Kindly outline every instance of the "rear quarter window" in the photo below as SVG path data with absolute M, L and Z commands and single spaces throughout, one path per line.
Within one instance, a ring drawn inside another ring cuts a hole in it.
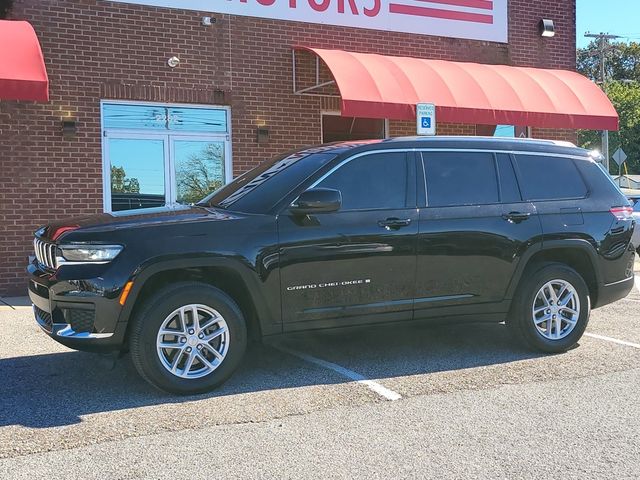
M 524 155 L 515 155 L 521 189 L 524 200 L 550 200 L 584 198 L 587 193 L 587 188 L 581 176 L 572 159 L 558 156 Z

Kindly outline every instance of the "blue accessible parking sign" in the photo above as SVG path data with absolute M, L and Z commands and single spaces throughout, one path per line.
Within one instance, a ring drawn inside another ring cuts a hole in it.
M 418 135 L 436 135 L 436 130 L 435 105 L 431 103 L 418 103 L 416 106 L 417 132 Z

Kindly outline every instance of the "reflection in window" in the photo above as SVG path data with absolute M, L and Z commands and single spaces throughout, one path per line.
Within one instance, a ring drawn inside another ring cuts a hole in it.
M 427 191 L 429 206 L 436 207 L 487 204 L 497 203 L 499 199 L 497 179 L 494 160 L 492 153 L 440 152 L 426 152 L 422 154 L 425 160 L 427 187 Z
M 124 139 L 110 138 L 109 143 L 109 153 L 111 169 L 111 195 L 112 211 L 158 207 L 165 205 L 164 150 L 164 140 L 142 139 Z
M 324 180 L 317 185 L 321 188 L 329 188 L 339 190 L 342 194 L 342 210 L 381 209 L 404 209 L 407 205 L 408 170 L 405 152 L 390 152 L 386 153 L 366 155 L 350 161 L 339 168 Z
M 174 144 L 174 155 L 176 176 L 177 194 L 176 202 L 185 204 L 196 203 L 212 192 L 223 186 L 225 177 L 224 166 L 224 143 L 213 141 L 198 141 L 176 140 Z

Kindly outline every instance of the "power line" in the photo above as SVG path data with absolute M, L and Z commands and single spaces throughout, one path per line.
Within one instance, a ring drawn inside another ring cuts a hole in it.
M 584 36 L 588 38 L 593 38 L 597 39 L 598 47 L 598 52 L 600 64 L 600 77 L 602 88 L 604 89 L 606 81 L 606 71 L 605 66 L 607 53 L 612 49 L 609 41 L 621 38 L 620 36 L 606 33 L 593 34 L 587 31 Z M 609 169 L 609 132 L 605 129 L 602 133 L 602 152 L 605 159 L 605 166 L 608 173 Z

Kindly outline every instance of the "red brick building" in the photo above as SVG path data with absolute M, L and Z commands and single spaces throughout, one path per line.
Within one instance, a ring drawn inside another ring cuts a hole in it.
M 356 119 L 339 117 L 341 105 L 333 84 L 308 91 L 319 95 L 294 94 L 294 72 L 297 91 L 332 79 L 329 70 L 310 53 L 298 52 L 294 69 L 292 45 L 407 57 L 568 70 L 575 69 L 575 0 L 507 0 L 433 0 L 427 10 L 412 0 L 401 0 L 405 8 L 421 9 L 429 19 L 400 19 L 388 30 L 384 18 L 362 29 L 390 0 L 139 0 L 134 2 L 97 0 L 14 0 L 6 18 L 27 20 L 33 26 L 39 38 L 49 78 L 49 102 L 0 101 L 0 295 L 24 294 L 23 274 L 35 228 L 52 219 L 190 200 L 192 193 L 179 189 L 185 178 L 200 182 L 198 187 L 209 188 L 258 164 L 261 160 L 293 148 L 340 138 L 416 134 L 415 120 Z M 438 134 L 491 134 L 494 128 L 472 124 L 438 124 Z M 528 131 L 534 136 L 575 141 L 575 130 L 537 128 Z M 328 15 L 305 21 L 269 17 L 290 17 L 292 8 L 304 5 L 310 13 Z M 552 19 L 556 36 L 541 37 L 540 19 Z M 491 24 L 487 34 L 473 32 L 474 17 Z M 207 181 L 189 175 L 194 168 L 204 168 Z M 200 7 L 201 11 L 142 4 Z M 193 159 L 205 154 L 205 165 L 194 166 Z M 145 159 L 135 166 L 126 154 Z

